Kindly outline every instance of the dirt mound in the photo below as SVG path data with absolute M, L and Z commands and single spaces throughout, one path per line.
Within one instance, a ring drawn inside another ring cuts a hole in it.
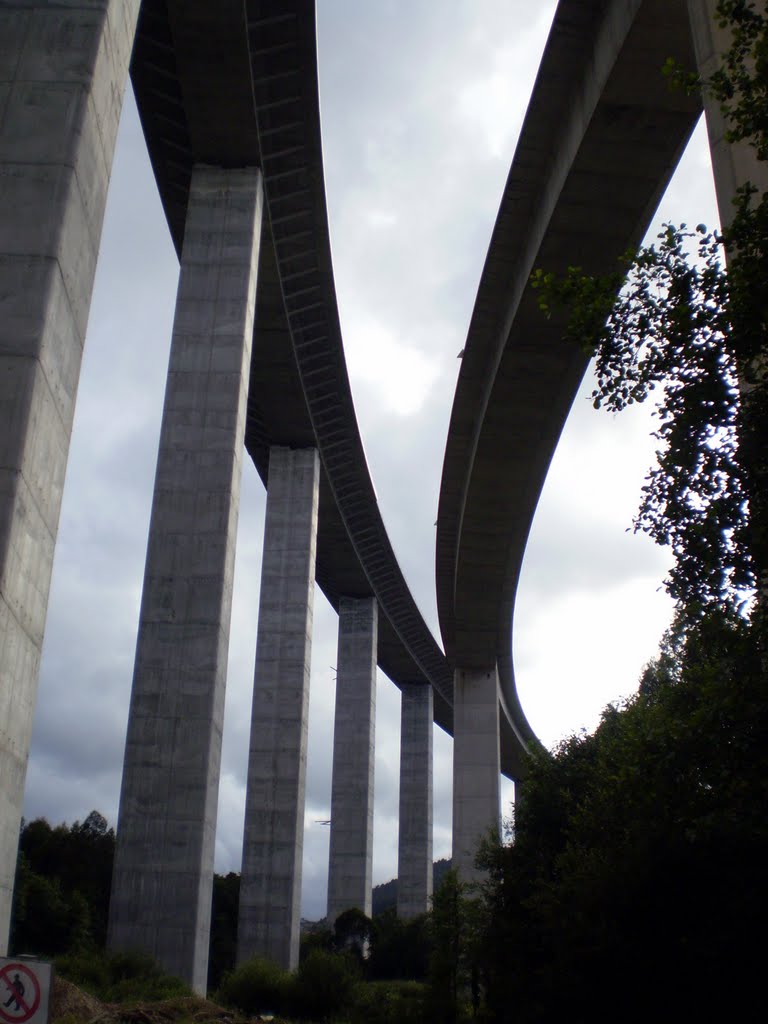
M 104 1010 L 109 1016 L 110 1021 L 116 1024 L 172 1024 L 178 1020 L 199 1022 L 201 1024 L 212 1022 L 219 1024 L 236 1024 L 244 1020 L 241 1016 L 205 999 L 193 996 L 181 996 L 158 1002 L 140 1002 L 128 1004 L 106 1004 Z
M 97 999 L 81 990 L 75 985 L 56 975 L 54 977 L 50 1013 L 51 1023 L 62 1017 L 70 1016 L 79 1021 L 89 1021 L 101 1014 L 104 1008 L 102 1003 Z
M 181 996 L 157 1002 L 140 1002 L 125 1004 L 104 1003 L 59 976 L 54 976 L 50 1019 L 52 1024 L 67 1018 L 75 1024 L 173 1024 L 177 1021 L 192 1022 L 199 1024 L 244 1024 L 249 1019 L 209 1001 L 195 996 Z M 270 1018 L 250 1018 L 256 1021 Z M 279 1024 L 276 1018 L 273 1024 Z

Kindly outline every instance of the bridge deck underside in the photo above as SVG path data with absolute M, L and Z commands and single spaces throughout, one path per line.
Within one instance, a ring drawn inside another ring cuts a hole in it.
M 617 255 L 640 240 L 701 110 L 698 98 L 670 91 L 660 69 L 670 55 L 694 68 L 685 0 L 563 0 L 559 5 L 497 219 L 465 348 L 446 450 L 438 523 L 437 580 L 439 613 L 447 661 L 427 629 L 404 582 L 379 513 L 361 445 L 345 365 L 333 280 L 324 189 L 313 4 L 303 0 L 224 2 L 220 29 L 211 37 L 202 0 L 145 0 L 131 71 L 151 156 L 174 243 L 180 249 L 191 169 L 199 161 L 235 166 L 257 162 L 263 169 L 267 199 L 245 444 L 266 484 L 271 445 L 318 446 L 322 461 L 317 580 L 335 608 L 342 596 L 376 596 L 381 607 L 378 662 L 395 683 L 430 682 L 436 690 L 435 720 L 452 729 L 452 669 L 499 665 L 506 713 L 502 718 L 502 761 L 505 772 L 520 774 L 522 749 L 533 737 L 516 694 L 510 640 L 516 588 L 527 537 L 549 463 L 586 365 L 586 356 L 563 343 L 564 319 L 541 317 L 527 281 L 535 266 L 558 270 L 575 263 L 594 273 L 613 268 Z M 209 68 L 206 90 L 201 90 L 196 68 Z
M 230 166 L 258 163 L 264 174 L 267 215 L 264 220 L 245 444 L 266 485 L 270 450 L 273 445 L 318 446 L 322 460 L 316 579 L 335 609 L 342 596 L 361 597 L 375 595 L 381 608 L 378 649 L 378 664 L 395 683 L 429 683 L 435 688 L 435 720 L 449 732 L 452 727 L 452 675 L 444 657 L 418 611 L 395 558 L 378 509 L 359 434 L 345 364 L 332 273 L 321 149 L 314 4 L 305 0 L 218 4 L 224 10 L 214 35 L 210 34 L 210 5 L 202 0 L 144 0 L 130 71 L 153 167 L 176 250 L 181 250 L 191 169 L 198 161 Z M 203 91 L 197 68 L 208 68 Z
M 671 55 L 687 68 L 695 68 L 685 0 L 650 0 L 614 3 L 560 3 L 498 215 L 473 314 L 455 398 L 443 472 L 438 523 L 437 580 L 441 630 L 450 662 L 479 669 L 498 663 L 506 703 L 516 732 L 524 739 L 532 736 L 517 698 L 511 652 L 511 626 L 519 574 L 527 538 L 550 462 L 589 358 L 565 338 L 566 316 L 555 311 L 547 320 L 539 310 L 529 278 L 536 267 L 561 273 L 570 264 L 598 274 L 616 269 L 618 256 L 640 242 L 699 116 L 700 98 L 671 90 L 660 69 Z

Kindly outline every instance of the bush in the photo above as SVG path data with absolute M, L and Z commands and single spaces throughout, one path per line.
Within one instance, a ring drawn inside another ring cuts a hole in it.
M 306 934 L 302 934 L 300 941 L 300 949 L 299 958 L 301 963 L 317 949 L 328 952 L 333 951 L 333 944 L 334 936 L 333 932 L 330 928 L 324 927 Z
M 427 914 L 405 920 L 399 919 L 392 907 L 373 919 L 370 948 L 366 969 L 366 977 L 372 980 L 408 980 L 421 981 L 427 977 L 430 952 L 430 939 L 427 926 Z
M 426 987 L 421 983 L 410 981 L 364 982 L 356 987 L 349 1015 L 350 1024 L 423 1024 L 425 1017 L 425 1001 Z
M 296 980 L 294 1013 L 316 1020 L 326 1020 L 335 1014 L 339 1014 L 351 1005 L 354 989 L 359 979 L 359 967 L 346 955 L 318 950 L 313 950 L 300 966 Z
M 93 954 L 63 955 L 55 958 L 55 965 L 57 973 L 80 988 L 99 998 L 104 998 L 103 994 L 110 988 L 111 980 L 106 956 L 102 953 Z
M 284 1013 L 294 1000 L 294 978 L 271 961 L 255 958 L 241 965 L 225 977 L 216 997 L 219 1002 L 251 1015 L 265 1012 Z
M 178 978 L 165 973 L 153 959 L 146 954 L 137 952 L 125 952 L 109 954 L 99 953 L 62 956 L 55 959 L 56 970 L 66 979 L 84 989 L 103 1001 L 120 1003 L 137 1000 L 162 1000 L 175 996 L 191 994 L 189 988 Z

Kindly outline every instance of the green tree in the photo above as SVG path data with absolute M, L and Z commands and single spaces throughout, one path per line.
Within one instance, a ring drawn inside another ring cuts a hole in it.
M 287 1013 L 293 998 L 293 980 L 291 975 L 271 961 L 253 957 L 225 976 L 217 993 L 217 999 L 225 1005 L 230 1006 L 250 1015 L 265 1013 Z
M 90 938 L 88 926 L 87 907 L 79 894 L 75 893 L 70 900 L 63 892 L 59 881 L 34 872 L 25 858 L 21 853 L 17 873 L 11 939 L 11 948 L 16 954 L 23 953 L 42 955 L 53 955 L 69 950 L 71 945 L 80 948 Z
M 428 934 L 429 924 L 427 914 L 406 920 L 399 918 L 393 907 L 373 918 L 369 955 L 366 971 L 366 977 L 380 980 L 395 979 L 422 980 L 426 978 L 429 964 L 430 947 Z
M 682 617 L 693 622 L 709 608 L 737 603 L 748 588 L 765 588 L 768 570 L 768 316 L 764 285 L 768 277 L 768 196 L 746 181 L 735 195 L 733 215 L 722 233 L 667 224 L 654 244 L 622 258 L 614 275 L 596 279 L 573 266 L 562 279 L 540 269 L 533 277 L 543 311 L 563 305 L 571 309 L 569 337 L 595 353 L 597 380 L 593 396 L 594 405 L 615 412 L 657 394 L 659 460 L 648 476 L 635 526 L 672 549 L 675 559 L 667 584 Z M 732 41 L 718 72 L 707 82 L 670 67 L 671 77 L 711 94 L 721 105 L 728 127 L 728 139 L 735 145 L 751 146 L 761 162 L 768 157 L 768 122 L 764 108 L 768 87 L 768 18 L 749 0 L 720 0 L 718 14 Z
M 467 1018 L 470 1002 L 475 1012 L 479 1005 L 479 971 L 478 964 L 480 905 L 472 887 L 461 881 L 456 870 L 451 868 L 444 875 L 432 898 L 432 907 L 428 923 L 431 950 L 429 959 L 427 1004 L 431 1020 L 454 1024 Z
M 484 855 L 489 874 L 484 949 L 488 1009 L 494 1021 L 549 1022 L 564 1015 L 575 1021 L 644 1020 L 660 1015 L 659 992 L 665 992 L 662 1019 L 737 1019 L 739 1005 L 759 999 L 761 946 L 754 941 L 768 908 L 768 891 L 763 868 L 768 852 L 768 705 L 762 668 L 750 625 L 738 616 L 712 612 L 694 626 L 670 636 L 660 658 L 645 670 L 638 694 L 618 707 L 608 707 L 595 734 L 570 737 L 551 755 L 542 752 L 532 757 L 512 846 L 486 845 Z
M 302 1018 L 322 1021 L 343 1016 L 352 1004 L 354 989 L 360 977 L 359 963 L 356 958 L 348 954 L 328 952 L 316 948 L 300 964 L 296 980 L 296 1009 Z
M 214 874 L 213 885 L 208 976 L 208 989 L 213 990 L 218 988 L 225 973 L 234 969 L 236 961 L 237 941 L 237 930 L 240 884 L 240 874 L 231 871 L 225 876 Z
M 64 824 L 53 827 L 43 818 L 22 824 L 19 845 L 20 855 L 13 925 L 14 944 L 54 952 L 74 951 L 92 945 L 101 949 L 105 945 L 115 840 L 114 832 L 100 813 L 93 810 L 82 823 L 77 821 L 70 827 Z M 45 930 L 45 915 L 50 914 L 51 926 L 49 945 L 41 946 L 33 919 L 27 889 L 35 893 L 35 917 L 40 914 L 39 927 Z M 59 918 L 58 903 L 66 907 L 71 920 L 66 941 L 56 922 Z
M 359 908 L 354 907 L 346 910 L 339 915 L 334 923 L 333 930 L 333 946 L 337 952 L 350 954 L 361 965 L 367 956 L 372 930 L 372 920 Z

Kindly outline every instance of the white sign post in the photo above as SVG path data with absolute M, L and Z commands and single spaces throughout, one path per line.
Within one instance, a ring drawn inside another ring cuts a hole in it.
M 53 967 L 50 963 L 24 957 L 22 958 L 0 958 L 0 1024 L 48 1024 Z

